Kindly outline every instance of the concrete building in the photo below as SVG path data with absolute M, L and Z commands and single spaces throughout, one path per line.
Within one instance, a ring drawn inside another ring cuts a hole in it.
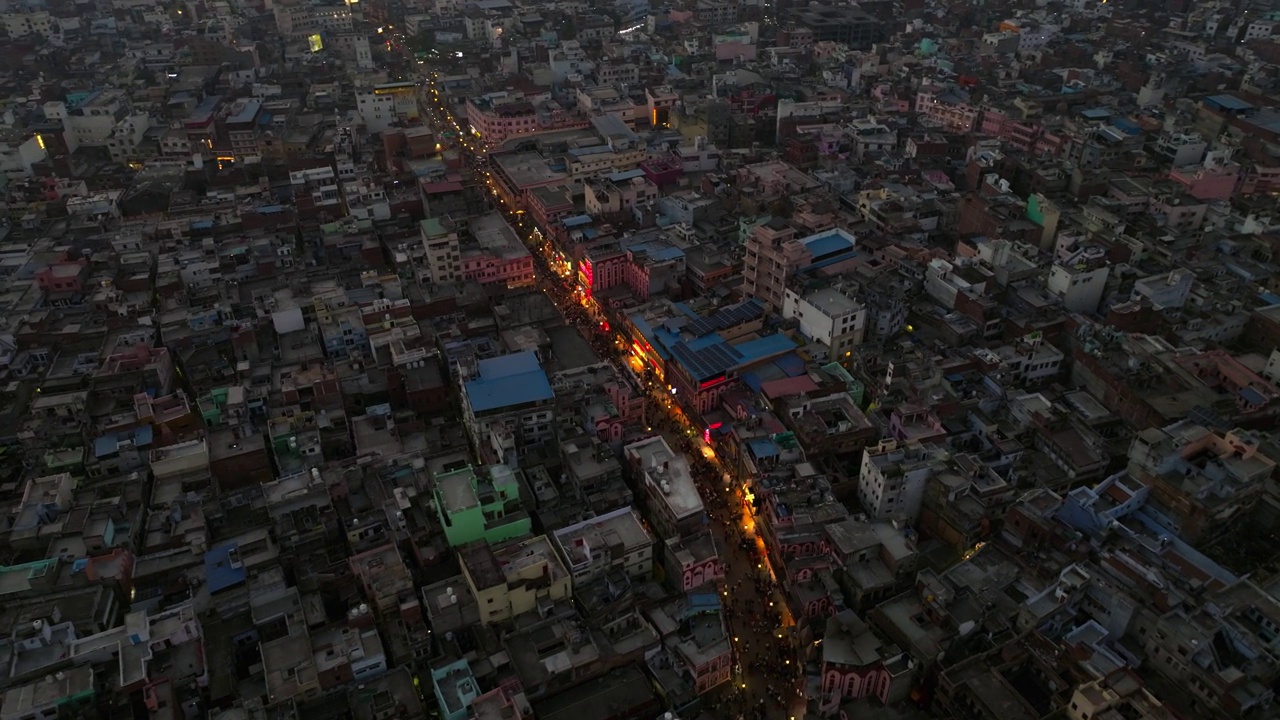
M 420 236 L 424 251 L 423 266 L 416 268 L 416 274 L 421 281 L 432 284 L 452 283 L 459 279 L 461 270 L 461 255 L 460 240 L 457 232 L 444 226 L 438 218 L 428 218 L 419 222 Z
M 721 595 L 712 591 L 696 593 L 680 597 L 648 612 L 650 621 L 661 636 L 668 657 L 676 663 L 683 674 L 691 680 L 697 694 L 703 694 L 728 681 L 733 674 L 733 647 L 721 603 Z
M 357 112 L 369 133 L 381 133 L 396 124 L 411 123 L 417 121 L 421 115 L 418 99 L 419 85 L 413 82 L 397 82 L 360 87 L 356 89 Z
M 1089 247 L 1075 253 L 1067 259 L 1054 264 L 1046 281 L 1048 291 L 1061 299 L 1063 307 L 1069 311 L 1090 314 L 1097 312 L 1109 277 L 1110 267 L 1105 258 L 1105 252 L 1099 247 Z
M 555 551 L 552 543 L 545 535 L 541 535 L 496 549 L 485 543 L 475 543 L 460 549 L 460 559 L 464 578 L 479 608 L 480 622 L 485 625 L 506 622 L 529 612 L 548 612 L 551 604 L 569 599 L 573 588 L 572 578 Z
M 435 506 L 450 547 L 456 547 L 480 540 L 495 544 L 529 535 L 531 523 L 528 513 L 521 507 L 518 480 L 512 469 L 504 465 L 493 465 L 477 470 L 470 466 L 436 476 L 434 486 Z
M 786 289 L 782 308 L 782 317 L 798 320 L 800 333 L 810 340 L 826 346 L 831 359 L 848 357 L 852 349 L 861 343 L 865 334 L 866 310 L 859 301 L 837 288 L 829 287 L 809 291 Z
M 913 444 L 901 444 L 891 439 L 864 450 L 859 476 L 858 491 L 859 500 L 869 516 L 878 519 L 901 518 L 913 523 L 920 514 L 925 488 L 931 476 L 945 467 L 942 460 L 944 453 L 941 449 Z
M 64 102 L 50 102 L 44 104 L 44 113 L 48 119 L 62 121 L 69 146 L 105 147 L 118 124 L 129 116 L 131 107 L 126 92 L 116 89 L 105 89 L 71 96 Z
M 686 458 L 672 451 L 662 436 L 656 436 L 625 446 L 624 454 L 637 482 L 641 487 L 658 535 L 663 538 L 678 537 L 694 533 L 706 524 L 706 513 Z
M 652 573 L 654 558 L 654 539 L 645 528 L 636 510 L 626 507 L 555 531 L 552 536 L 556 547 L 573 577 L 574 583 L 585 583 L 615 571 L 621 571 L 634 580 L 646 580 Z
M 784 305 L 786 282 L 796 272 L 808 269 L 823 269 L 838 270 L 855 257 L 856 238 L 842 230 L 836 229 L 797 239 L 795 230 L 780 219 L 773 219 L 754 228 L 747 244 L 743 270 L 743 294 L 749 297 L 758 298 L 772 308 L 781 309 Z
M 475 242 L 465 243 L 461 248 L 458 272 L 462 280 L 474 280 L 482 285 L 514 287 L 531 285 L 535 279 L 533 259 L 528 249 L 500 213 L 496 211 L 469 221 L 469 230 Z
M 483 456 L 515 467 L 517 440 L 520 447 L 545 440 L 553 436 L 554 393 L 537 356 L 532 350 L 478 361 L 475 377 L 462 380 L 462 401 L 465 425 L 472 441 Z

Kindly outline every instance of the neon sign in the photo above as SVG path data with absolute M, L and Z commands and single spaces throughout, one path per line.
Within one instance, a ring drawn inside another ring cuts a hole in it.
M 584 291 L 585 297 L 590 297 L 594 283 L 594 274 L 592 262 L 588 258 L 584 258 L 580 264 L 580 278 Z

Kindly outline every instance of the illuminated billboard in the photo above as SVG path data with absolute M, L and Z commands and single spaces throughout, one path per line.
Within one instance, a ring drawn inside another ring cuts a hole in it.
M 320 34 L 313 34 L 308 37 L 308 41 L 310 52 L 315 53 L 323 50 L 323 42 Z

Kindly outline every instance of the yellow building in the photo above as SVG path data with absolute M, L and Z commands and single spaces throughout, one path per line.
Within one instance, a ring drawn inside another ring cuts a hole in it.
M 570 599 L 573 580 L 545 534 L 523 541 L 494 548 L 483 542 L 471 543 L 460 550 L 463 575 L 478 606 L 481 623 L 486 625 L 503 622 L 525 613 L 550 608 L 555 602 Z

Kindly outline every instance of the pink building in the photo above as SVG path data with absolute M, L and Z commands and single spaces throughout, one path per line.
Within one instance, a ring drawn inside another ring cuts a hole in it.
M 1173 169 L 1170 173 L 1170 179 L 1187 187 L 1190 195 L 1201 200 L 1229 200 L 1235 192 L 1241 178 L 1240 166 L 1233 164 L 1229 166 L 1211 167 L 1201 167 L 1190 169 Z
M 467 120 L 479 137 L 484 147 L 493 148 L 510 138 L 542 131 L 588 127 L 588 121 L 565 111 L 557 103 L 547 103 L 541 112 L 531 101 L 521 99 L 502 101 L 506 98 L 481 98 L 469 98 L 465 107 Z
M 937 122 L 948 132 L 961 133 L 971 132 L 976 128 L 981 112 L 979 108 L 969 103 L 967 94 L 960 90 L 941 86 L 923 86 L 917 94 L 915 105 L 916 112 Z
M 617 247 L 612 245 L 604 248 L 589 250 L 579 263 L 579 283 L 589 298 L 601 292 L 623 285 L 626 281 L 627 255 Z
M 63 258 L 47 265 L 35 273 L 37 285 L 41 290 L 52 293 L 71 292 L 81 292 L 83 288 L 83 282 L 87 274 L 88 262 L 86 258 L 79 258 L 73 261 L 67 260 L 65 253 Z
M 736 60 L 740 58 L 746 61 L 756 60 L 757 54 L 757 45 L 753 43 L 749 43 L 734 39 L 717 42 L 715 46 L 715 53 L 717 60 Z

